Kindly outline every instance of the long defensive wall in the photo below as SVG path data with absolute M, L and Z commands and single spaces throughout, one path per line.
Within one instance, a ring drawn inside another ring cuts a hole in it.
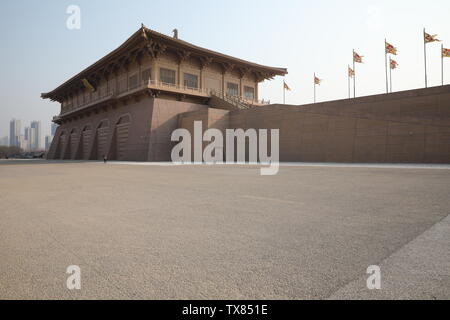
M 192 128 L 191 122 L 202 119 L 204 128 L 216 128 L 220 129 L 231 128 L 280 129 L 280 161 L 289 162 L 331 162 L 354 163 L 450 163 L 450 85 L 445 86 L 414 90 L 299 106 L 281 105 L 271 105 L 249 110 L 228 111 L 209 108 L 208 109 L 179 115 L 179 127 Z

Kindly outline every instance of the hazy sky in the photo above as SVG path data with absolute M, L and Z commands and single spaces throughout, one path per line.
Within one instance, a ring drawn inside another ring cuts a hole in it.
M 289 68 L 286 81 L 293 90 L 287 93 L 287 104 L 301 104 L 313 102 L 313 72 L 325 80 L 317 90 L 318 101 L 347 98 L 347 66 L 352 60 L 352 49 L 363 55 L 365 63 L 357 66 L 357 95 L 377 94 L 385 92 L 384 50 L 383 45 L 385 37 L 399 49 L 399 68 L 393 72 L 394 91 L 424 87 L 422 30 L 425 26 L 430 33 L 437 33 L 446 46 L 450 48 L 450 0 L 421 1 L 417 0 L 373 1 L 317 0 L 313 1 L 293 0 L 229 0 L 225 1 L 207 0 L 134 0 L 130 1 L 120 0 L 71 1 L 55 0 L 26 1 L 22 0 L 4 0 L 0 2 L 1 66 L 0 89 L 0 137 L 8 135 L 10 118 L 22 118 L 22 126 L 29 125 L 30 120 L 41 120 L 45 134 L 49 133 L 50 119 L 59 112 L 59 104 L 40 99 L 40 93 L 50 91 L 121 44 L 144 23 L 147 27 L 169 35 L 174 28 L 179 28 L 180 39 L 217 51 L 262 64 Z M 440 85 L 440 44 L 436 43 L 428 45 L 429 86 Z M 282 103 L 282 77 L 262 84 L 259 97 Z M 70 30 L 66 28 L 67 7 L 73 4 L 81 7 L 81 30 Z M 447 59 L 445 82 L 450 84 L 450 59 Z

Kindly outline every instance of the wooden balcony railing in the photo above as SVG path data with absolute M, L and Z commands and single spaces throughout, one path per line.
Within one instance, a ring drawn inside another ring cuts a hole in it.
M 172 93 L 184 94 L 193 96 L 204 97 L 211 97 L 211 94 L 218 96 L 213 90 L 204 88 L 196 88 L 163 82 L 155 80 L 149 80 L 147 81 L 143 81 L 139 84 L 135 86 L 120 90 L 116 89 L 111 90 L 102 94 L 98 94 L 97 96 L 75 106 L 75 109 L 73 104 L 65 104 L 60 115 L 53 118 L 55 120 L 59 119 L 62 116 L 68 115 L 97 104 L 106 101 L 110 99 L 121 98 L 125 96 L 139 91 L 145 89 L 150 89 L 159 90 Z M 242 98 L 244 97 L 225 95 L 220 94 L 225 100 L 232 100 L 237 103 L 242 104 L 258 106 L 270 104 L 270 101 Z

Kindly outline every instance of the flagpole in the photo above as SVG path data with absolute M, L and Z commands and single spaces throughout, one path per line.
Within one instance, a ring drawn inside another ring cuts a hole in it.
M 356 98 L 356 76 L 355 59 L 355 55 L 354 57 L 355 52 L 353 48 L 353 58 L 352 56 L 353 62 L 353 69 L 354 73 L 353 77 L 354 91 L 354 98 Z
M 316 84 L 315 79 L 316 77 L 314 72 L 314 82 L 313 80 L 314 86 L 314 103 L 316 103 Z
M 442 43 L 441 45 L 441 72 L 442 86 L 444 86 L 444 48 Z
M 390 80 L 390 91 L 392 94 L 392 69 L 391 65 L 389 66 Z M 391 61 L 390 59 L 390 64 L 393 63 Z
M 285 93 L 286 89 L 285 84 L 285 80 L 283 80 L 283 104 L 287 104 L 285 102 Z
M 386 80 L 386 93 L 390 92 L 389 91 L 388 86 L 388 71 L 387 67 L 388 69 L 387 56 L 387 51 L 386 49 L 387 45 L 387 41 L 385 38 L 385 49 L 384 47 L 385 55 L 385 64 Z
M 348 78 L 348 95 L 349 99 L 351 98 L 350 83 L 350 75 L 349 71 L 350 67 L 348 64 L 347 74 Z
M 429 87 L 427 85 L 427 59 L 426 46 L 426 42 L 425 37 L 426 31 L 424 27 L 423 32 L 424 49 L 424 54 L 425 70 L 425 88 Z

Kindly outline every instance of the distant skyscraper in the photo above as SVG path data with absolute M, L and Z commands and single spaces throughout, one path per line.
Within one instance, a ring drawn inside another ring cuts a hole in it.
M 23 139 L 25 144 L 25 148 L 21 148 L 25 150 L 23 151 L 28 151 L 30 147 L 30 135 L 31 128 L 27 127 L 24 128 L 24 132 Z
M 12 146 L 20 146 L 21 125 L 21 121 L 20 120 L 12 119 L 10 122 L 10 133 L 9 138 L 10 140 L 9 145 Z
M 25 151 L 30 151 L 32 147 L 31 144 L 31 128 L 29 127 L 25 127 L 24 129 L 24 133 L 22 141 L 21 148 Z
M 41 125 L 40 121 L 32 121 L 30 126 L 32 130 L 32 136 L 30 140 L 31 142 L 30 141 L 31 150 L 37 150 L 41 148 Z
M 25 127 L 24 130 L 24 138 L 25 140 L 29 140 L 30 132 L 30 127 Z

